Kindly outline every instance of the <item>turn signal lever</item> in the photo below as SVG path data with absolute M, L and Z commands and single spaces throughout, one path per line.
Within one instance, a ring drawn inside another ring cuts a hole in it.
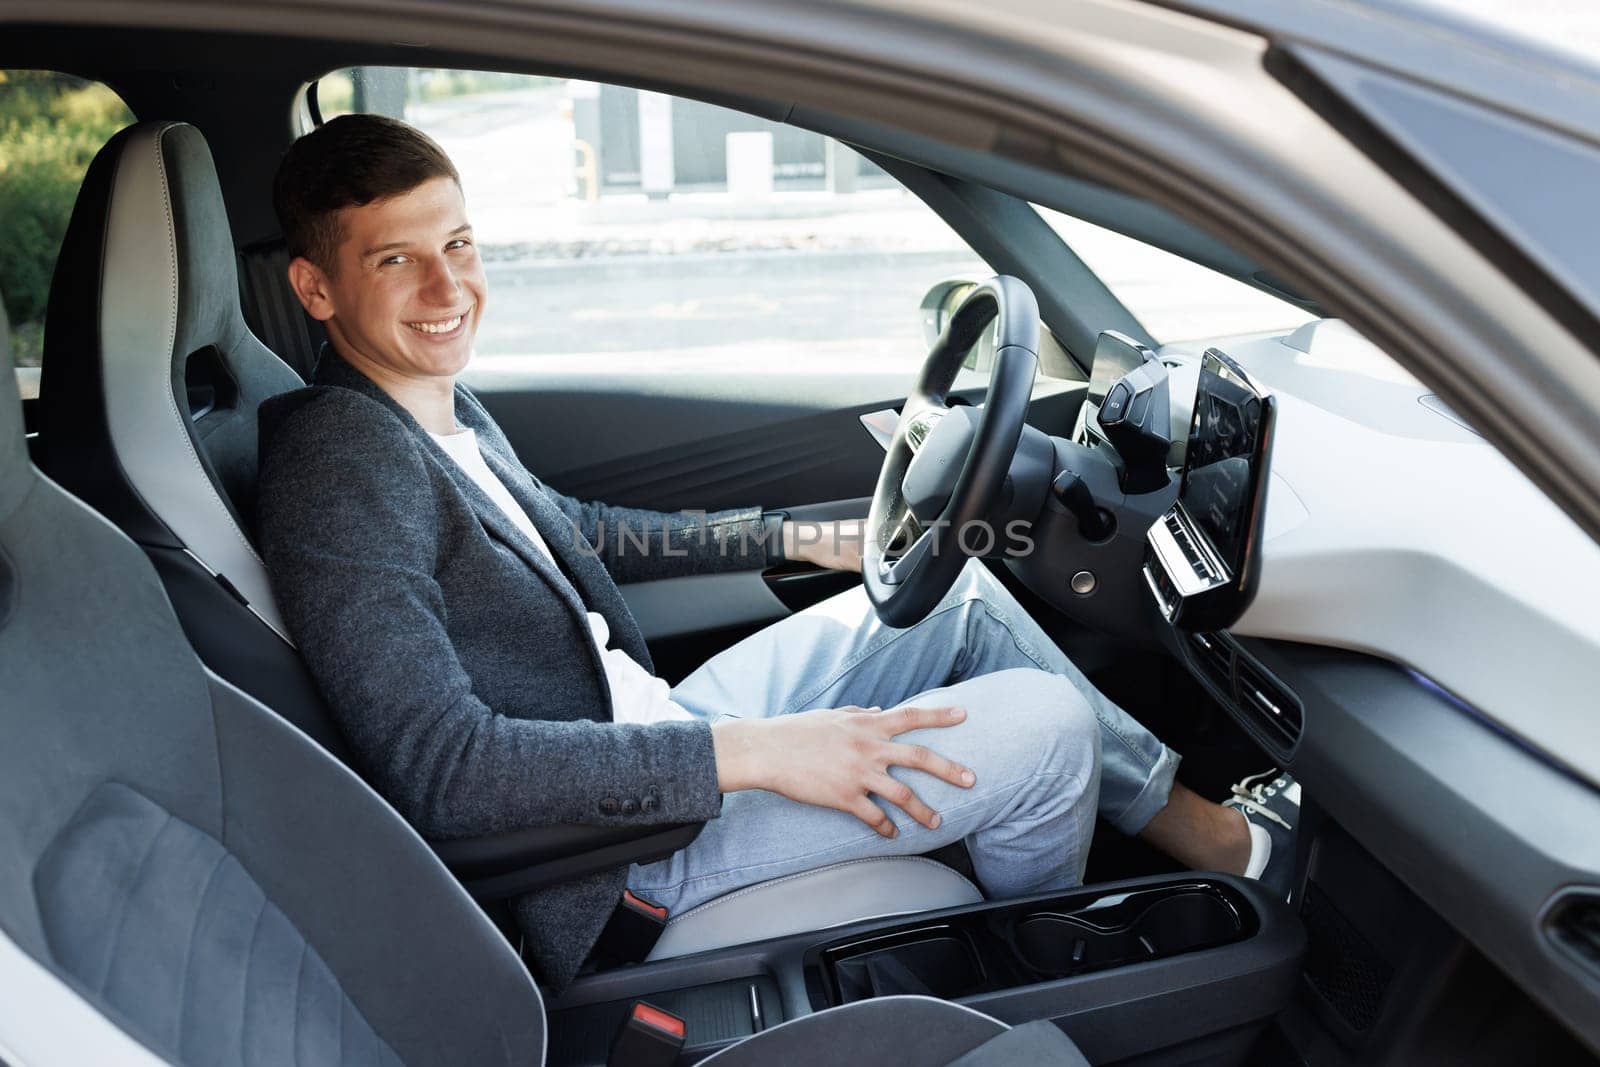
M 1120 484 L 1125 494 L 1132 495 L 1152 492 L 1166 486 L 1169 480 L 1166 463 L 1171 443 L 1171 411 L 1167 368 L 1157 360 L 1151 359 L 1128 373 L 1109 388 L 1099 409 L 1098 424 L 1122 461 Z
M 1109 537 L 1115 530 L 1115 522 L 1111 514 L 1098 506 L 1087 483 L 1081 475 L 1069 467 L 1060 471 L 1052 481 L 1051 492 L 1070 513 L 1076 518 L 1080 534 L 1089 542 L 1100 542 Z

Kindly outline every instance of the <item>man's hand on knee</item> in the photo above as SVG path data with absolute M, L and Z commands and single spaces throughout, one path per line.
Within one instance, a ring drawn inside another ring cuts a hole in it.
M 876 794 L 930 829 L 938 828 L 939 816 L 920 799 L 912 787 L 887 773 L 892 765 L 923 771 L 963 789 L 975 784 L 975 773 L 922 745 L 897 742 L 892 738 L 917 729 L 954 726 L 965 720 L 965 711 L 957 707 L 902 707 L 886 713 L 876 708 L 847 707 L 815 710 L 763 720 L 726 719 L 712 726 L 719 787 L 723 793 L 763 788 L 801 802 L 836 809 L 856 816 L 886 838 L 896 836 L 895 822 L 870 798 Z

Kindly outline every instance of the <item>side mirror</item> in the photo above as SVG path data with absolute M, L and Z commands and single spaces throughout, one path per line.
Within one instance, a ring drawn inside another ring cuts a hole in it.
M 977 287 L 978 279 L 963 276 L 946 279 L 937 283 L 928 290 L 919 306 L 925 346 L 931 349 L 956 311 L 969 294 Z M 992 328 L 982 335 L 963 360 L 963 368 L 986 372 L 991 367 L 994 357 L 993 332 Z

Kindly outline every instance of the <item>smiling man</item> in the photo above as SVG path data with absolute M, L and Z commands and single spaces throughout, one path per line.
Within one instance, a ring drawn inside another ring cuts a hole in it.
M 844 860 L 928 851 L 964 840 L 985 892 L 1001 897 L 1068 887 L 1080 881 L 1096 811 L 1193 865 L 1260 873 L 1270 849 L 1265 831 L 1173 783 L 1176 756 L 1094 688 L 981 565 L 972 564 L 928 619 L 901 631 L 882 626 L 858 589 L 780 622 L 717 656 L 675 688 L 658 677 L 616 582 L 767 566 L 778 552 L 777 519 L 758 510 L 668 514 L 576 501 L 544 486 L 518 460 L 502 432 L 457 377 L 468 362 L 489 295 L 457 172 L 436 144 L 405 124 L 371 115 L 337 118 L 291 146 L 276 177 L 273 196 L 291 250 L 290 281 L 302 304 L 329 332 L 312 386 L 263 405 L 259 518 L 263 553 L 286 621 L 368 779 L 426 836 L 446 839 L 549 824 L 641 825 L 711 820 L 695 841 L 673 856 L 524 896 L 515 908 L 542 976 L 559 988 L 577 971 L 625 886 L 678 912 L 744 886 Z M 830 538 L 808 545 L 783 523 L 788 553 L 831 567 L 859 565 Z M 624 527 L 644 538 L 607 536 Z

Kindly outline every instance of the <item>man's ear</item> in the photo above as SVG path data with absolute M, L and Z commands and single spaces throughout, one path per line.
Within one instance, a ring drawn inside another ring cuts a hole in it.
M 316 320 L 325 322 L 333 317 L 335 309 L 331 294 L 331 287 L 324 271 L 305 257 L 296 257 L 289 263 L 287 271 L 290 285 L 307 313 Z

